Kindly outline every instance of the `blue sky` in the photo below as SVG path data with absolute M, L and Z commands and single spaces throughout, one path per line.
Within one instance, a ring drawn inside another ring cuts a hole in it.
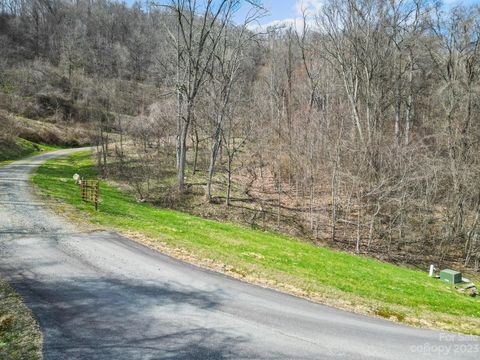
M 306 7 L 308 9 L 312 9 L 319 8 L 323 0 L 262 0 L 263 5 L 267 8 L 269 12 L 268 15 L 261 19 L 260 24 L 268 24 L 286 20 L 293 21 L 300 16 L 302 7 Z M 480 5 L 480 0 L 443 0 L 444 7 L 451 7 L 462 4 L 465 5 L 478 3 Z
M 263 0 L 263 3 L 269 11 L 269 16 L 265 17 L 262 21 L 262 23 L 268 23 L 276 21 L 295 18 L 299 16 L 302 5 L 311 8 L 319 7 L 323 0 Z M 463 4 L 465 5 L 477 3 L 480 4 L 480 0 L 443 0 L 444 5 L 447 7 Z
M 298 13 L 296 9 L 297 3 L 302 2 L 299 0 L 260 0 L 267 9 L 268 9 L 269 13 L 267 16 L 262 19 L 262 23 L 268 23 L 277 20 L 281 20 L 293 18 L 297 17 Z M 322 0 L 302 0 L 308 3 L 318 3 Z M 123 0 L 128 4 L 132 4 L 136 0 Z
M 291 20 L 299 17 L 302 3 L 306 6 L 312 8 L 320 6 L 322 0 L 261 0 L 264 5 L 269 11 L 268 15 L 261 19 L 261 24 L 266 24 L 273 23 L 277 21 L 287 20 Z M 443 0 L 443 3 L 448 7 L 460 4 L 467 4 L 480 3 L 480 0 Z M 133 3 L 135 0 L 124 0 L 128 3 Z
M 269 15 L 262 19 L 262 22 L 266 23 L 278 20 L 282 20 L 297 17 L 298 15 L 296 8 L 296 0 L 264 0 L 263 3 L 265 7 L 269 10 Z

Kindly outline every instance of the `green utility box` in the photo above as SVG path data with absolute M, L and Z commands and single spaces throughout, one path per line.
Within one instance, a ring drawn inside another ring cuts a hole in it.
M 455 284 L 462 283 L 462 274 L 459 272 L 453 270 L 447 269 L 440 271 L 440 280 L 451 284 Z

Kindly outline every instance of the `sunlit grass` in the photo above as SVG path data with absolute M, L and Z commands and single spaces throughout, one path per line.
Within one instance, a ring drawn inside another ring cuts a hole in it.
M 41 359 L 41 333 L 29 309 L 26 307 L 21 298 L 10 286 L 0 279 L 0 359 L 17 360 L 34 360 Z
M 83 152 L 58 160 L 48 162 L 39 168 L 33 180 L 43 194 L 74 206 L 92 223 L 108 228 L 142 233 L 150 239 L 156 239 L 166 245 L 184 250 L 202 259 L 210 259 L 231 268 L 248 279 L 265 279 L 271 284 L 287 285 L 299 290 L 307 297 L 327 299 L 327 303 L 348 309 L 362 308 L 364 312 L 383 316 L 390 314 L 398 320 L 417 325 L 420 319 L 424 324 L 480 335 L 480 301 L 459 293 L 449 285 L 428 277 L 426 273 L 396 266 L 365 257 L 361 257 L 320 247 L 276 233 L 259 231 L 240 225 L 213 221 L 166 209 L 156 208 L 148 204 L 137 202 L 134 197 L 102 182 L 101 187 L 101 202 L 98 213 L 89 205 L 80 200 L 78 188 L 71 178 L 76 172 L 85 178 L 97 178 L 91 154 Z

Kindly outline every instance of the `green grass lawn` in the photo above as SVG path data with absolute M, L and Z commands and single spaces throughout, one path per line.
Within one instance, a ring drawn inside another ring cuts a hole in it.
M 78 188 L 71 178 L 76 172 L 86 178 L 97 178 L 91 155 L 83 151 L 64 159 L 49 161 L 38 169 L 32 180 L 44 195 L 71 205 L 79 211 L 82 219 L 87 219 L 98 227 L 143 234 L 150 245 L 161 244 L 163 248 L 179 249 L 183 253 L 192 254 L 195 259 L 202 261 L 208 259 L 214 269 L 223 268 L 230 274 L 254 282 L 290 292 L 345 309 L 390 318 L 410 324 L 433 327 L 466 333 L 480 335 L 480 299 L 471 298 L 459 293 L 449 285 L 428 277 L 427 273 L 400 267 L 370 259 L 311 245 L 305 242 L 275 233 L 258 231 L 240 225 L 216 222 L 182 213 L 158 208 L 138 202 L 130 195 L 102 182 L 101 187 L 101 202 L 98 213 L 94 211 L 92 206 L 81 202 Z
M 6 144 L 0 143 L 0 166 L 5 165 L 19 159 L 38 154 L 43 152 L 55 150 L 59 149 L 62 147 L 48 145 L 38 144 L 29 141 L 21 138 L 17 138 L 14 144 Z

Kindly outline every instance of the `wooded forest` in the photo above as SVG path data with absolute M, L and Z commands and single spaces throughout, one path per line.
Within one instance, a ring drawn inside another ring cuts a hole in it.
M 205 216 L 303 237 L 307 241 L 393 262 L 418 266 L 451 264 L 479 271 L 480 263 L 480 5 L 450 7 L 428 0 L 325 0 L 318 11 L 306 8 L 295 24 L 260 26 L 267 11 L 259 0 L 194 0 L 140 1 L 131 5 L 111 0 L 0 0 L 0 132 L 4 142 L 24 131 L 19 124 L 22 118 L 89 130 L 89 143 L 95 145 L 99 171 L 106 180 L 129 189 L 141 201 Z M 31 131 L 26 136 L 46 143 L 58 140 Z

